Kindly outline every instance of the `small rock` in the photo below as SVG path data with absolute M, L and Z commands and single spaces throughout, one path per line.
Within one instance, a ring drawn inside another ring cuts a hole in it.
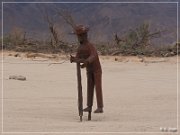
M 19 55 L 18 53 L 13 56 L 15 57 L 20 57 L 20 53 Z
M 168 131 L 171 132 L 177 132 L 177 128 L 168 128 Z
M 164 127 L 160 127 L 160 131 L 165 132 L 169 131 L 168 130 L 168 128 Z
M 9 79 L 19 80 L 24 81 L 26 80 L 26 77 L 19 75 L 13 75 L 9 76 Z
M 169 127 L 168 128 L 164 127 L 160 127 L 160 131 L 165 132 L 177 132 L 177 128 L 173 128 Z
M 160 131 L 163 131 L 164 130 L 163 127 L 160 127 Z
M 8 56 L 12 56 L 12 54 L 8 54 Z
M 174 52 L 170 52 L 171 56 L 172 56 L 176 54 Z

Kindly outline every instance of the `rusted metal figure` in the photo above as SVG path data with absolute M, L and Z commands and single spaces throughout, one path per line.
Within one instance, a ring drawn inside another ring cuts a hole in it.
M 71 56 L 70 61 L 72 62 L 81 63 L 80 67 L 82 68 L 86 68 L 87 72 L 87 108 L 86 108 L 82 111 L 87 112 L 91 112 L 92 110 L 93 103 L 94 87 L 96 88 L 97 107 L 97 109 L 93 112 L 96 113 L 103 113 L 103 102 L 102 83 L 102 70 L 98 55 L 98 54 L 94 46 L 88 40 L 87 33 L 89 29 L 86 27 L 82 25 L 80 25 L 75 27 L 75 34 L 77 35 L 80 45 L 78 48 L 76 56 Z

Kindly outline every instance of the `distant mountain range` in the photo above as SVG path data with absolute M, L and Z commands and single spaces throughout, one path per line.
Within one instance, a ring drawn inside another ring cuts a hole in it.
M 4 20 L 3 18 L 4 30 L 5 34 L 10 32 L 15 27 L 21 28 L 29 34 L 29 36 L 36 38 L 47 38 L 49 31 L 47 22 L 43 18 L 42 9 L 46 9 L 50 17 L 54 18 L 56 26 L 59 32 L 61 37 L 65 40 L 74 40 L 74 37 L 68 34 L 72 31 L 70 26 L 66 24 L 62 18 L 58 16 L 55 9 L 58 8 L 68 9 L 72 14 L 77 24 L 84 24 L 90 26 L 90 38 L 96 42 L 111 41 L 113 37 L 113 33 L 117 33 L 120 37 L 126 34 L 130 29 L 134 29 L 145 22 L 149 22 L 151 27 L 151 31 L 161 30 L 165 30 L 161 38 L 154 41 L 160 45 L 167 44 L 171 44 L 176 41 L 177 27 L 177 3 L 98 3 L 100 4 L 94 3 L 35 3 L 4 3 L 3 8 L 3 12 Z

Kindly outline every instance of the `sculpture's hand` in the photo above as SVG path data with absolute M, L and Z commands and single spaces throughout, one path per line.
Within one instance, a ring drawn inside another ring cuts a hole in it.
M 76 57 L 75 57 L 71 55 L 70 56 L 70 62 L 73 63 L 71 62 L 76 62 Z
M 88 63 L 88 61 L 84 60 L 83 65 L 82 63 L 81 68 L 83 68 L 87 67 Z
M 70 56 L 70 62 L 73 63 L 73 62 L 78 63 L 86 63 L 84 59 L 77 58 L 71 55 Z
M 78 62 L 78 58 L 74 57 L 75 56 L 70 55 L 70 60 L 71 64 L 73 62 Z

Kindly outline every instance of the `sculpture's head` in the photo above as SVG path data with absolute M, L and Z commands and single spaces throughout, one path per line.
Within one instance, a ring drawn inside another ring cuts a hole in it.
M 79 25 L 75 27 L 75 34 L 77 35 L 78 39 L 78 40 L 80 43 L 81 44 L 82 44 L 87 41 L 87 34 L 89 30 L 89 28 L 82 25 Z

